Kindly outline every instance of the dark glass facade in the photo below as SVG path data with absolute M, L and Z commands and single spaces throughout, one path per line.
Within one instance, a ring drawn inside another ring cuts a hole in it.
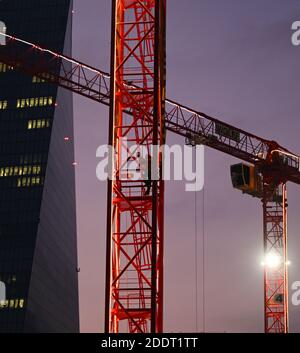
M 0 281 L 5 282 L 7 299 L 0 307 L 0 332 L 79 332 L 79 316 L 76 225 L 75 185 L 73 131 L 73 111 L 72 96 L 70 92 L 46 83 L 35 77 L 27 76 L 17 72 L 12 68 L 0 63 Z M 71 56 L 72 16 L 72 0 L 1 0 L 0 5 L 0 21 L 5 23 L 7 33 L 67 55 Z

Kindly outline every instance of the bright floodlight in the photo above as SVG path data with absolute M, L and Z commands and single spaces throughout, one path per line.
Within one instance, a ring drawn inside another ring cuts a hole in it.
M 272 253 L 268 253 L 265 257 L 265 259 L 263 263 L 263 265 L 269 268 L 277 268 L 281 263 L 281 258 L 278 254 Z

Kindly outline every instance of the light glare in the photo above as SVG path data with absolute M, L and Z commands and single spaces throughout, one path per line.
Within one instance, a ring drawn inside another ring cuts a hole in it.
M 265 257 L 265 259 L 263 263 L 264 265 L 265 266 L 269 268 L 277 268 L 281 263 L 281 258 L 278 254 L 272 253 L 268 253 Z

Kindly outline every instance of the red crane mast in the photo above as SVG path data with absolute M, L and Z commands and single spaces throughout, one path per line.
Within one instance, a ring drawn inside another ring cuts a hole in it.
M 111 87 L 109 145 L 113 147 L 113 180 L 108 182 L 107 225 L 106 304 L 105 331 L 117 333 L 127 328 L 131 333 L 162 332 L 163 312 L 163 272 L 163 260 L 164 184 L 161 171 L 162 158 L 159 149 L 153 155 L 152 146 L 164 146 L 165 134 L 164 116 L 165 74 L 165 1 L 151 0 L 146 1 L 118 0 L 113 1 L 112 22 Z M 153 161 L 158 172 L 157 178 L 153 178 L 147 188 L 141 178 L 132 178 L 130 167 L 135 161 L 138 167 L 137 154 L 142 158 L 152 155 Z M 131 115 L 126 114 L 127 109 L 131 111 Z M 123 82 L 131 82 L 124 86 Z M 128 164 L 128 159 L 133 161 Z

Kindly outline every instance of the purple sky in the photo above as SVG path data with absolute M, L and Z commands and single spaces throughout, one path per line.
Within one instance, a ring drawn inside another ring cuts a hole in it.
M 300 19 L 300 0 L 184 0 L 168 0 L 167 37 L 167 96 L 193 108 L 207 113 L 263 137 L 276 140 L 284 146 L 299 153 L 300 109 L 299 89 L 300 79 L 300 47 L 291 46 L 291 23 Z M 263 273 L 260 264 L 262 253 L 262 207 L 259 200 L 244 196 L 231 187 L 229 167 L 238 160 L 206 148 L 205 153 L 205 276 L 205 291 L 206 295 L 205 322 L 206 331 L 249 332 L 259 332 L 263 330 Z M 97 146 L 107 143 L 108 119 L 108 108 L 75 95 L 75 122 L 77 173 L 77 196 L 80 278 L 81 332 L 98 332 L 103 330 L 104 304 L 106 184 L 97 180 L 95 173 L 97 161 L 95 154 Z M 195 331 L 195 274 L 194 257 L 195 239 L 194 194 L 185 192 L 183 182 L 169 182 L 166 189 L 165 266 L 165 331 Z M 74 57 L 109 72 L 111 0 L 75 0 L 74 29 Z M 289 184 L 289 233 L 290 283 L 300 279 L 300 219 L 299 214 L 300 188 Z M 202 331 L 202 242 L 203 238 L 202 193 L 198 193 L 198 286 L 198 330 Z M 300 307 L 290 306 L 290 328 L 292 332 L 300 332 Z M 166 139 L 168 143 L 184 143 L 183 139 L 169 134 Z

